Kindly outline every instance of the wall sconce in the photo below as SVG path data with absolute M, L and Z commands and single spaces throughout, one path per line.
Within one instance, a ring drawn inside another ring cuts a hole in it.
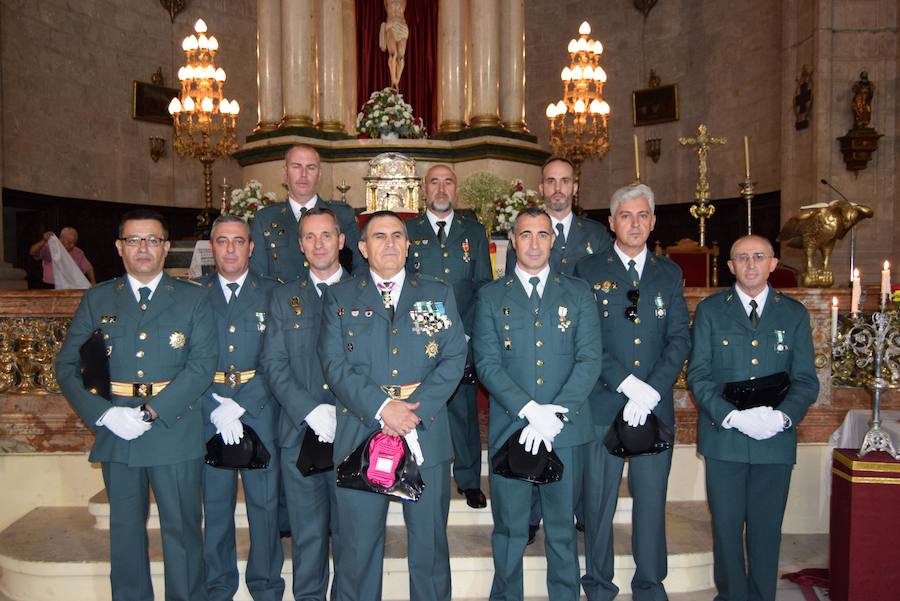
M 646 155 L 655 163 L 658 162 L 661 154 L 661 138 L 649 138 L 645 140 Z
M 162 137 L 156 136 L 149 136 L 150 155 L 153 161 L 157 162 L 161 157 L 165 155 L 166 140 Z

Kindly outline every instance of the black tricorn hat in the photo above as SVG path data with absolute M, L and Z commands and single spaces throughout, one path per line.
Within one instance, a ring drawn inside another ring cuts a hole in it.
M 296 465 L 303 476 L 309 476 L 314 474 L 327 472 L 334 469 L 333 454 L 334 443 L 321 442 L 312 428 L 307 426 L 306 431 L 301 446 Z
M 604 441 L 605 446 L 611 454 L 624 458 L 636 456 L 657 454 L 672 448 L 674 441 L 674 435 L 671 429 L 653 413 L 649 414 L 646 421 L 643 425 L 634 427 L 628 425 L 623 418 L 624 407 L 619 412 L 608 432 Z
M 250 426 L 243 424 L 244 435 L 238 443 L 226 446 L 220 434 L 216 434 L 209 439 L 206 444 L 207 453 L 205 457 L 205 463 L 213 467 L 228 469 L 263 469 L 268 467 L 270 455 L 257 434 Z
M 562 477 L 564 467 L 558 455 L 553 451 L 549 451 L 542 443 L 537 454 L 526 451 L 524 445 L 518 442 L 523 429 L 515 431 L 495 454 L 492 460 L 492 469 L 494 474 L 507 478 L 521 480 L 540 485 L 559 481 Z

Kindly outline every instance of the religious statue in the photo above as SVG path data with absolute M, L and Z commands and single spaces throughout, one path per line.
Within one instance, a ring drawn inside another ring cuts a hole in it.
M 796 80 L 797 85 L 794 98 L 795 129 L 800 130 L 807 128 L 809 125 L 809 116 L 811 112 L 813 101 L 813 91 L 812 70 L 806 65 L 802 65 L 801 74 Z
M 852 90 L 854 94 L 852 104 L 854 115 L 854 129 L 864 129 L 869 128 L 872 114 L 872 101 L 874 93 L 874 84 L 869 81 L 867 71 L 860 72 L 860 79 L 853 86 Z
M 388 52 L 388 62 L 392 87 L 398 90 L 400 80 L 405 64 L 405 54 L 407 41 L 409 37 L 409 28 L 404 16 L 406 0 L 384 0 L 387 17 L 385 22 L 381 24 L 379 35 L 380 50 Z
M 801 207 L 801 211 L 786 222 L 776 240 L 791 247 L 804 250 L 807 260 L 806 271 L 801 278 L 801 285 L 807 287 L 831 287 L 835 281 L 830 268 L 830 259 L 835 243 L 846 235 L 857 223 L 874 215 L 874 211 L 869 207 L 842 200 L 835 200 L 828 204 L 822 203 Z M 823 260 L 821 268 L 813 265 L 813 258 L 817 250 L 821 255 Z

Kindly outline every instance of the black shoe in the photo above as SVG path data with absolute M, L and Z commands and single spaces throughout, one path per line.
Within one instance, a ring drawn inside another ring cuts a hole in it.
M 464 489 L 458 488 L 458 493 L 463 495 L 466 497 L 467 505 L 472 508 L 478 509 L 486 507 L 486 498 L 483 492 L 477 488 Z
M 529 534 L 527 542 L 527 545 L 531 545 L 535 540 L 536 534 L 539 529 L 539 525 L 529 525 Z
M 287 538 L 291 537 L 291 531 L 289 530 L 282 530 L 279 532 L 280 538 Z

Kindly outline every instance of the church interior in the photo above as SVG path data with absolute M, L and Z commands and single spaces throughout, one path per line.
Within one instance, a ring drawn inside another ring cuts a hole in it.
M 661 253 L 685 253 L 686 301 L 691 311 L 716 288 L 735 283 L 726 263 L 732 242 L 751 231 L 772 241 L 781 265 L 773 284 L 805 305 L 811 316 L 820 394 L 799 429 L 799 444 L 784 522 L 781 573 L 829 567 L 829 544 L 835 545 L 831 457 L 835 448 L 858 446 L 868 426 L 876 387 L 860 360 L 832 352 L 852 308 L 895 313 L 898 302 L 883 301 L 883 273 L 900 258 L 898 121 L 900 117 L 900 0 L 407 0 L 405 14 L 410 34 L 399 76 L 379 46 L 379 24 L 386 19 L 382 0 L 79 0 L 0 0 L 0 200 L 2 215 L 0 277 L 0 600 L 109 598 L 107 532 L 110 517 L 99 467 L 86 461 L 93 435 L 77 418 L 54 382 L 52 360 L 82 292 L 41 290 L 41 265 L 28 250 L 46 232 L 73 226 L 98 282 L 122 275 L 122 264 L 113 247 L 120 215 L 134 207 L 151 207 L 166 216 L 180 268 L 214 216 L 252 179 L 282 200 L 284 152 L 296 143 L 314 145 L 322 159 L 321 196 L 346 202 L 360 213 L 384 207 L 373 194 L 373 160 L 388 151 L 414 159 L 418 178 L 438 162 L 453 165 L 461 184 L 484 171 L 536 191 L 544 161 L 555 153 L 577 158 L 579 211 L 605 224 L 613 191 L 637 180 L 653 188 L 658 219 L 647 245 Z M 683 377 L 675 385 L 676 443 L 668 490 L 669 592 L 680 601 L 713 598 L 712 547 L 702 459 L 697 452 L 697 410 Z M 231 110 L 223 113 L 212 146 L 192 129 L 186 106 L 169 115 L 190 63 L 185 38 L 202 33 L 217 38 L 216 63 Z M 454 599 L 486 598 L 490 583 L 490 510 L 472 511 L 454 497 L 449 517 Z M 868 211 L 839 226 L 829 264 L 821 267 L 820 246 L 789 245 L 785 228 L 792 220 L 838 203 L 863 205 Z M 424 130 L 424 136 L 372 134 L 356 116 L 372 93 L 388 87 L 399 77 L 399 89 Z M 384 599 L 409 599 L 401 512 L 390 509 Z M 591 40 L 594 97 L 587 97 L 576 117 L 558 113 L 564 90 L 577 89 L 572 64 L 579 39 Z M 630 500 L 624 483 L 616 512 L 616 580 L 627 584 L 634 570 L 627 534 L 631 530 Z M 900 435 L 900 373 L 892 362 L 878 391 L 884 429 Z M 535 544 L 525 557 L 526 597 L 545 599 L 546 561 Z M 154 582 L 162 583 L 160 542 L 150 537 Z M 247 550 L 245 510 L 238 506 L 239 556 Z M 803 599 L 800 586 L 783 581 L 778 599 Z M 890 528 L 887 504 L 869 518 Z M 897 331 L 888 336 L 889 355 L 897 351 Z M 464 199 L 480 219 L 494 220 Z M 243 583 L 237 599 L 251 599 Z M 589 123 L 575 134 L 578 118 Z

